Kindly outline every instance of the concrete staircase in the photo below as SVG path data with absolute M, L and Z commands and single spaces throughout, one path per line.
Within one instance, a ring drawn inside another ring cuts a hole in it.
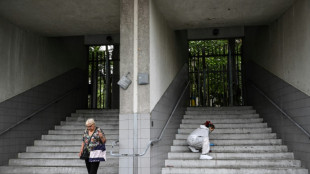
M 84 160 L 80 160 L 78 156 L 82 141 L 83 132 L 85 129 L 85 121 L 89 118 L 94 118 L 97 126 L 103 129 L 107 139 L 106 145 L 108 153 L 110 151 L 112 142 L 119 139 L 119 110 L 79 110 L 75 113 L 71 113 L 71 117 L 67 117 L 66 120 L 59 125 L 55 126 L 55 130 L 50 130 L 48 135 L 42 135 L 42 140 L 35 140 L 34 145 L 27 147 L 26 152 L 18 154 L 18 159 L 9 159 L 9 166 L 0 166 L 0 174 L 75 174 L 86 174 L 87 171 Z M 118 158 L 111 157 L 107 152 L 107 161 L 105 162 L 101 162 L 98 170 L 98 174 L 118 174 Z M 113 148 L 113 152 L 118 153 L 118 147 Z
M 281 139 L 277 139 L 276 135 L 263 121 L 252 107 L 247 106 L 241 107 L 232 107 L 210 108 L 203 107 L 197 108 L 188 108 L 179 129 L 168 156 L 168 158 L 165 162 L 165 166 L 162 170 L 162 174 L 194 174 L 203 173 L 226 174 L 308 174 L 308 170 L 301 167 L 301 162 L 298 160 L 294 160 L 294 154 L 288 151 L 287 146 L 283 145 Z M 208 154 L 214 158 L 211 160 L 199 160 L 200 153 L 194 153 L 189 151 L 186 141 L 188 135 L 201 124 L 203 124 L 206 120 L 210 120 L 214 124 L 216 128 L 210 135 L 210 142 L 216 145 L 211 147 L 212 153 Z

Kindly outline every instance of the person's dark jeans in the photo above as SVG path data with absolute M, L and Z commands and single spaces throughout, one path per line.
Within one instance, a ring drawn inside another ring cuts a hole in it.
M 97 171 L 99 167 L 100 162 L 89 162 L 87 158 L 85 161 L 88 172 L 88 174 L 97 174 Z

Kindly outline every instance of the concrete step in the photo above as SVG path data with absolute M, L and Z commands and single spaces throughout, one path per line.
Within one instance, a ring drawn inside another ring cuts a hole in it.
M 76 145 L 78 146 L 27 146 L 26 148 L 26 152 L 77 152 L 77 154 L 80 150 L 81 145 Z
M 81 145 L 82 143 L 82 138 L 79 139 L 81 140 L 35 140 L 34 143 L 35 146 L 56 146 L 54 145 L 63 146 L 74 146 Z M 113 142 L 117 140 L 118 139 L 107 139 L 106 144 L 106 146 L 111 146 Z
M 0 167 L 0 173 L 3 174 L 86 174 L 87 172 L 85 165 L 82 167 L 43 167 L 23 166 L 4 166 Z M 102 162 L 99 167 L 98 172 L 97 174 L 118 174 L 118 167 L 106 167 L 104 166 L 104 162 Z
M 252 107 L 234 107 L 212 108 L 201 107 L 199 108 L 187 108 L 186 114 L 182 122 L 171 147 L 171 150 L 168 154 L 168 158 L 165 162 L 165 166 L 162 170 L 162 174 L 190 174 L 205 173 L 228 174 L 299 174 L 308 174 L 308 170 L 301 167 L 301 162 L 294 159 L 293 153 L 289 152 L 287 146 L 282 145 L 282 140 L 277 138 L 275 133 L 272 133 L 272 129 L 267 127 L 267 123 L 263 123 L 263 121 Z M 206 121 L 207 119 L 214 123 L 216 128 L 210 135 L 210 142 L 216 145 L 211 147 L 211 152 L 208 154 L 214 158 L 211 160 L 199 160 L 200 153 L 194 153 L 189 150 L 186 140 L 189 134 Z
M 37 166 L 37 167 L 41 166 L 52 167 L 52 166 L 57 167 L 62 167 L 85 166 L 85 161 L 78 158 L 76 159 L 10 159 L 9 161 L 9 165 L 12 166 Z M 112 158 L 114 159 L 110 159 L 104 162 L 104 166 L 107 167 L 112 167 L 116 165 L 118 165 L 118 161 L 120 161 L 116 158 Z
M 238 134 L 245 133 L 271 133 L 272 131 L 272 129 L 270 128 L 233 128 L 227 129 L 219 128 L 218 130 L 217 126 L 213 133 L 215 132 L 218 133 L 240 133 Z M 178 129 L 178 133 L 181 134 L 189 134 L 195 130 L 196 129 Z
M 68 146 L 55 145 L 53 146 L 27 146 L 26 148 L 26 152 L 39 153 L 61 153 L 79 153 L 81 145 L 72 146 L 74 145 Z M 113 150 L 114 151 L 118 151 L 118 147 L 116 146 Z M 112 149 L 112 148 L 109 147 L 108 151 L 112 150 Z
M 226 140 L 209 140 L 216 146 L 221 146 L 244 145 L 282 145 L 282 140 L 280 139 L 259 139 L 255 140 L 249 139 L 239 140 L 241 139 L 235 140 L 228 140 L 224 139 Z M 186 146 L 188 145 L 186 140 L 173 140 L 173 145 L 176 146 Z
M 220 139 L 225 140 L 229 140 L 236 139 L 234 140 L 247 139 L 276 139 L 276 133 L 265 133 L 257 134 L 251 133 L 253 134 L 232 134 L 216 133 L 215 131 L 209 135 L 210 139 L 210 141 Z M 176 134 L 176 139 L 187 139 L 188 135 L 189 134 Z
M 85 130 L 85 126 L 83 125 L 78 126 L 76 125 L 56 125 L 55 128 L 55 130 L 78 130 L 82 129 Z M 117 124 L 105 124 L 103 125 L 97 124 L 97 126 L 104 130 L 107 129 L 117 129 L 117 130 L 119 129 L 119 125 Z
M 216 124 L 223 123 L 228 123 L 232 124 L 236 123 L 240 124 L 241 123 L 259 123 L 263 122 L 263 118 L 257 118 L 251 119 L 253 118 L 249 119 L 251 118 L 245 119 L 240 119 L 236 118 L 232 119 L 225 119 L 219 118 L 221 119 L 207 119 L 210 121 L 216 126 Z M 199 125 L 205 123 L 206 119 L 183 119 L 182 122 L 184 124 L 195 124 Z
M 49 130 L 48 133 L 50 135 L 78 135 L 82 136 L 85 130 L 85 126 L 84 128 L 72 130 Z M 119 134 L 119 130 L 109 129 L 104 129 L 103 132 L 107 135 L 105 136 L 110 135 L 117 134 L 117 135 Z
M 48 153 L 28 152 L 18 153 L 18 158 L 27 159 L 77 159 L 79 158 L 78 154 L 80 154 L 77 152 L 69 152 L 65 153 L 53 152 Z M 107 160 L 111 160 L 109 159 L 114 158 L 118 159 L 119 158 L 110 155 L 110 150 L 107 150 L 106 157 L 107 155 Z M 113 153 L 118 153 L 118 150 L 113 148 Z
M 77 110 L 76 113 L 91 114 L 97 114 L 112 113 L 117 113 L 118 115 L 119 111 L 118 109 L 104 109 L 106 110 L 102 109 L 84 109 L 80 110 Z
M 101 121 L 95 120 L 95 122 L 97 126 L 102 125 L 118 124 L 119 124 L 119 120 L 103 120 Z M 61 121 L 60 125 L 69 125 L 84 126 L 85 128 L 85 122 L 83 121 Z
M 226 115 L 234 114 L 232 115 L 239 114 L 254 114 L 257 112 L 254 110 L 243 110 L 237 111 L 239 110 L 234 110 L 228 111 L 230 110 L 224 111 L 215 111 L 210 110 L 202 111 L 199 110 L 195 111 L 186 111 L 185 114 L 188 115 L 203 115 L 218 114 L 228 114 Z
M 231 124 L 227 123 L 223 124 L 224 123 L 218 123 L 220 124 L 216 124 L 215 127 L 216 129 L 215 130 L 219 128 L 227 128 L 225 129 L 230 128 L 267 128 L 267 123 L 242 123 L 238 124 L 238 123 Z M 198 128 L 199 125 L 195 124 L 180 124 L 180 128 L 190 129 L 191 128 Z
M 308 174 L 308 170 L 303 168 L 296 167 L 292 168 L 279 168 L 273 167 L 253 168 L 246 167 L 244 168 L 190 168 L 170 167 L 166 167 L 162 169 L 162 174 L 200 174 L 204 173 L 217 174 Z
M 206 120 L 204 121 L 208 120 L 215 119 L 235 118 L 245 119 L 248 118 L 259 118 L 259 114 L 228 114 L 230 115 L 226 114 L 222 114 L 222 115 L 217 114 L 213 114 L 211 115 L 184 115 L 184 119 L 195 119 Z
M 225 110 L 223 111 L 239 110 L 253 110 L 253 107 L 251 106 L 236 106 L 234 107 L 187 107 L 187 111 L 197 111 L 195 110 L 202 111 L 221 111 Z
M 82 134 L 80 135 L 69 135 L 71 136 L 65 135 L 42 135 L 42 140 L 82 140 Z M 106 135 L 106 138 L 109 139 L 119 139 L 119 135 L 115 135 L 117 134 L 113 135 Z
M 257 167 L 262 167 L 260 168 L 269 167 L 301 167 L 301 162 L 298 160 L 264 160 L 266 159 L 258 160 L 198 160 L 200 159 L 194 160 L 173 160 L 167 159 L 169 160 L 165 160 L 165 166 L 181 167 L 186 168 L 194 167 L 203 168 L 201 167 L 208 168 L 236 168 Z
M 207 154 L 211 156 L 212 156 L 214 160 L 218 159 L 220 160 L 224 159 L 237 160 L 242 160 L 263 159 L 275 160 L 278 159 L 290 159 L 290 160 L 294 159 L 294 154 L 291 152 L 286 152 L 262 153 L 212 153 L 214 152 Z M 168 159 L 181 159 L 185 160 L 188 159 L 190 160 L 199 159 L 201 153 L 183 152 L 169 152 L 168 155 Z
M 249 153 L 270 152 L 287 152 L 287 146 L 281 145 L 274 145 L 266 146 L 268 145 L 262 146 L 254 146 L 249 145 L 245 146 L 211 146 L 211 151 L 217 153 L 219 152 L 224 153 L 240 153 L 242 152 Z M 190 152 L 190 151 L 187 146 L 171 146 L 171 152 Z
M 119 120 L 119 117 L 113 116 L 93 116 L 95 117 L 90 117 L 92 118 L 96 121 L 94 122 L 99 121 L 106 121 L 115 120 Z M 89 117 L 87 116 L 74 116 L 72 117 L 66 117 L 66 121 L 72 122 L 73 121 L 77 122 L 81 122 L 85 123 L 86 121 Z
M 85 121 L 89 118 L 94 118 L 96 122 L 96 120 L 95 118 L 107 118 L 105 117 L 109 118 L 109 117 L 117 119 L 119 118 L 119 113 L 71 113 L 71 118 L 77 118 L 81 117 L 85 119 Z

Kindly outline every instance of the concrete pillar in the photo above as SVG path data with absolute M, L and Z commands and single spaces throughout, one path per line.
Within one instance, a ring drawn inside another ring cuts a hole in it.
M 138 73 L 144 73 L 149 74 L 149 64 L 150 60 L 149 47 L 149 0 L 121 0 L 120 38 L 120 75 L 126 75 L 129 71 L 128 79 L 129 77 L 132 81 L 131 85 L 126 90 L 120 89 L 120 148 L 119 153 L 126 154 L 139 154 L 143 152 L 150 139 L 150 89 L 149 85 L 138 85 Z M 135 174 L 140 173 L 146 174 L 150 173 L 150 156 L 149 152 L 147 154 L 141 157 L 121 157 L 119 161 L 119 174 Z

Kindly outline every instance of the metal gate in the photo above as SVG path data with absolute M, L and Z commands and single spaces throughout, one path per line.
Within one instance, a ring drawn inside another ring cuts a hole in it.
M 119 79 L 119 45 L 102 45 L 100 46 L 89 46 L 88 59 L 88 82 L 89 86 L 88 99 L 88 108 L 99 109 L 119 109 L 119 89 L 117 83 Z
M 244 105 L 243 91 L 242 55 L 242 38 L 237 39 L 219 40 L 213 40 L 191 41 L 189 43 L 189 78 L 191 83 L 190 92 L 190 106 L 207 106 L 212 107 L 223 106 Z

